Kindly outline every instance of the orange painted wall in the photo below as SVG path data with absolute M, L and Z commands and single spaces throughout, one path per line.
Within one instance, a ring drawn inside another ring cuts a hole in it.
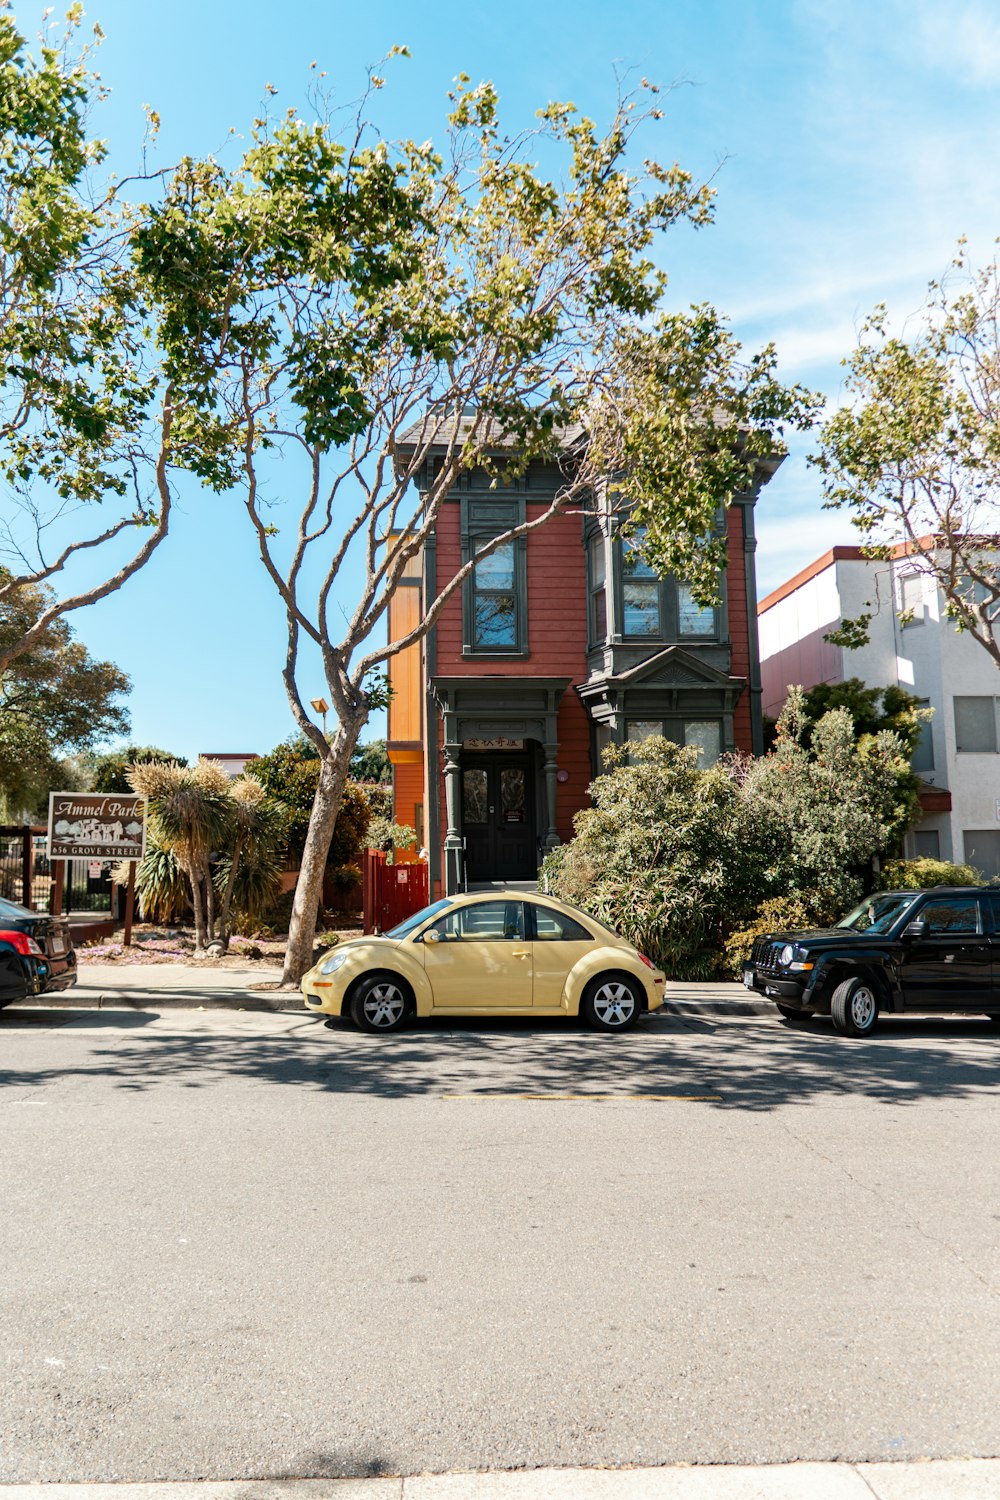
M 422 738 L 421 688 L 422 642 L 416 642 L 388 660 L 389 680 L 393 691 L 388 710 L 388 744 L 418 744 Z M 399 587 L 389 603 L 389 640 L 396 640 L 406 635 L 420 623 L 422 604 L 420 587 Z
M 422 809 L 424 802 L 424 762 L 422 757 L 401 763 L 393 762 L 394 818 L 397 823 L 413 827 L 417 831 L 418 843 L 409 850 L 397 851 L 398 862 L 407 862 L 417 859 L 419 843 L 426 838 L 426 828 L 422 814 L 418 814 L 418 808 Z

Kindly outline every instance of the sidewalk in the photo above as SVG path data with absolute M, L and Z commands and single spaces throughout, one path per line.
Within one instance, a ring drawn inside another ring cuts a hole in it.
M 544 1469 L 528 1471 L 427 1475 L 403 1478 L 246 1481 L 185 1483 L 0 1485 L 0 1500 L 996 1500 L 1000 1495 L 1000 1459 L 973 1459 L 899 1463 L 798 1463 L 785 1465 L 674 1467 L 619 1470 Z
M 80 964 L 78 982 L 72 989 L 39 996 L 31 1001 L 17 1002 L 18 1006 L 47 1009 L 205 1009 L 242 1009 L 274 1012 L 303 1009 L 301 995 L 292 991 L 277 993 L 250 988 L 279 980 L 281 971 L 275 965 L 260 963 L 238 967 L 224 967 L 206 963 L 135 964 Z
M 271 992 L 251 987 L 278 981 L 281 972 L 275 965 L 259 963 L 237 968 L 214 966 L 210 961 L 203 963 L 135 964 L 80 964 L 78 984 L 71 989 L 16 1004 L 48 1009 L 94 1009 L 126 1008 L 140 1010 L 166 1007 L 176 1009 L 240 1009 L 272 1012 L 303 1010 L 298 992 Z M 752 996 L 738 983 L 693 983 L 668 981 L 665 988 L 665 1006 L 657 1015 L 775 1016 L 774 1005 L 758 996 Z

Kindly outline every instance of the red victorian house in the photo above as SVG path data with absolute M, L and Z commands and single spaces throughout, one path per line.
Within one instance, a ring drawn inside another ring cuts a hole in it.
M 700 607 L 683 581 L 655 576 L 612 517 L 567 512 L 491 553 L 450 601 L 426 639 L 391 658 L 388 753 L 393 769 L 394 817 L 413 826 L 428 852 L 431 897 L 474 886 L 534 880 L 545 852 L 572 837 L 574 814 L 588 804 L 587 792 L 605 746 L 658 733 L 696 748 L 705 765 L 726 751 L 762 752 L 761 687 L 756 625 L 754 504 L 781 460 L 761 464 L 751 493 L 738 495 L 725 515 L 729 554 L 718 610 Z M 390 639 L 399 639 L 420 621 L 424 604 L 490 538 L 537 515 L 550 504 L 561 478 L 557 467 L 534 463 L 525 475 L 492 481 L 485 472 L 467 472 L 442 507 L 434 535 L 395 594 L 390 611 Z M 398 445 L 397 461 L 414 453 L 405 436 Z M 432 453 L 417 486 L 423 486 L 436 460 Z

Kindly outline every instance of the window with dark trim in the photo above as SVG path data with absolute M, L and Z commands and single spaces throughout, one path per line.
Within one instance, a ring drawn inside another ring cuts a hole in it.
M 655 571 L 643 558 L 640 550 L 644 537 L 644 531 L 638 528 L 633 535 L 621 538 L 622 606 L 622 633 L 627 638 L 663 638 L 662 622 L 661 581 Z
M 679 581 L 677 588 L 678 635 L 682 637 L 703 638 L 715 638 L 718 633 L 717 609 L 699 604 L 695 598 L 690 585 Z
M 463 590 L 463 650 L 466 655 L 483 656 L 527 655 L 527 574 L 525 537 L 519 537 L 501 543 L 475 564 Z M 462 526 L 463 560 L 468 562 L 497 536 L 522 523 L 525 515 L 524 500 L 492 500 L 462 496 Z
M 722 620 L 720 609 L 698 604 L 690 585 L 673 577 L 661 577 L 640 555 L 645 533 L 644 528 L 637 528 L 631 534 L 617 537 L 615 543 L 616 568 L 619 580 L 618 629 L 623 640 L 712 641 L 720 639 Z
M 635 746 L 654 735 L 662 735 L 678 744 L 696 748 L 698 752 L 698 766 L 703 769 L 712 765 L 720 758 L 723 748 L 723 723 L 718 717 L 697 719 L 669 719 L 665 721 L 655 721 L 648 719 L 627 719 L 626 724 L 626 739 Z
M 599 533 L 590 539 L 588 547 L 588 574 L 590 598 L 589 621 L 590 645 L 598 645 L 606 643 L 608 622 L 607 593 L 606 542 L 603 534 Z
M 514 541 L 501 544 L 474 566 L 472 588 L 472 646 L 478 650 L 515 649 L 518 640 Z

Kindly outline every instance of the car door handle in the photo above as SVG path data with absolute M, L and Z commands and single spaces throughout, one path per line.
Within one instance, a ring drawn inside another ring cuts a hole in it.
M 511 953 L 513 957 L 522 959 L 530 957 L 528 950 L 515 950 Z

